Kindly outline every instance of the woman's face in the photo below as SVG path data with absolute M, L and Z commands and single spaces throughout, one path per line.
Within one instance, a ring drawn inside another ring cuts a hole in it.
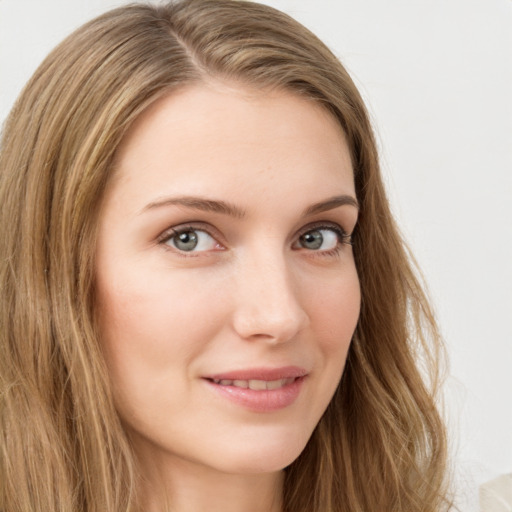
M 328 113 L 315 104 L 291 93 L 266 93 L 222 84 L 192 86 L 157 101 L 133 126 L 117 154 L 116 175 L 108 188 L 101 216 L 97 252 L 97 299 L 102 340 L 118 412 L 139 454 L 156 456 L 166 463 L 189 463 L 228 473 L 274 472 L 288 465 L 300 454 L 325 410 L 339 382 L 359 313 L 360 289 L 349 238 L 358 216 L 350 154 L 340 127 Z

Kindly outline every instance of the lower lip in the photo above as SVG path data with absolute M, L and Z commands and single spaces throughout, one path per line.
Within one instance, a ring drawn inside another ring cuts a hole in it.
M 210 380 L 204 380 L 213 390 L 234 403 L 246 409 L 259 413 L 272 412 L 280 410 L 292 405 L 299 396 L 305 377 L 299 377 L 292 383 L 277 389 L 269 390 L 252 390 L 248 388 L 242 388 L 234 386 L 223 386 Z

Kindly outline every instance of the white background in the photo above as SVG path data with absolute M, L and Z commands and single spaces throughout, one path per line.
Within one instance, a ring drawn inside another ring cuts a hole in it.
M 465 512 L 478 510 L 477 485 L 512 469 L 512 0 L 269 0 L 265 2 L 291 14 L 319 35 L 344 62 L 367 100 L 382 148 L 383 168 L 394 210 L 426 276 L 449 352 L 451 365 L 446 387 L 446 396 L 459 507 Z M 5 118 L 17 94 L 47 52 L 69 32 L 93 16 L 125 2 L 110 0 L 0 0 L 0 121 Z

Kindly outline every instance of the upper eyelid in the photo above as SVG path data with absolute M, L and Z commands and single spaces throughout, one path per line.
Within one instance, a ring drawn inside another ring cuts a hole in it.
M 349 237 L 352 235 L 342 225 L 337 222 L 331 221 L 316 221 L 305 226 L 298 231 L 296 236 L 299 237 L 308 232 L 317 229 L 332 229 L 339 232 L 345 236 Z
M 219 232 L 214 227 L 207 223 L 194 221 L 194 222 L 185 223 L 181 223 L 175 226 L 172 226 L 166 229 L 158 235 L 156 239 L 157 243 L 160 243 L 167 240 L 180 233 L 189 230 L 199 231 L 203 231 L 216 240 L 220 243 L 219 238 L 222 238 Z
M 192 221 L 190 222 L 184 222 L 166 229 L 159 234 L 156 238 L 156 242 L 159 244 L 164 242 L 183 231 L 192 230 L 203 231 L 213 238 L 222 245 L 227 245 L 226 241 L 224 237 L 217 228 L 206 222 L 202 221 Z M 301 236 L 310 231 L 317 229 L 332 229 L 340 234 L 345 238 L 350 239 L 352 233 L 350 233 L 339 223 L 334 221 L 320 220 L 307 224 L 294 233 L 292 238 L 293 242 Z

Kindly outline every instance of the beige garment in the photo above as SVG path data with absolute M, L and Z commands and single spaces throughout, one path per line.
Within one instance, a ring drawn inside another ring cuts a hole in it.
M 512 474 L 507 474 L 499 477 L 480 486 L 479 494 L 480 504 L 480 512 L 512 512 Z

